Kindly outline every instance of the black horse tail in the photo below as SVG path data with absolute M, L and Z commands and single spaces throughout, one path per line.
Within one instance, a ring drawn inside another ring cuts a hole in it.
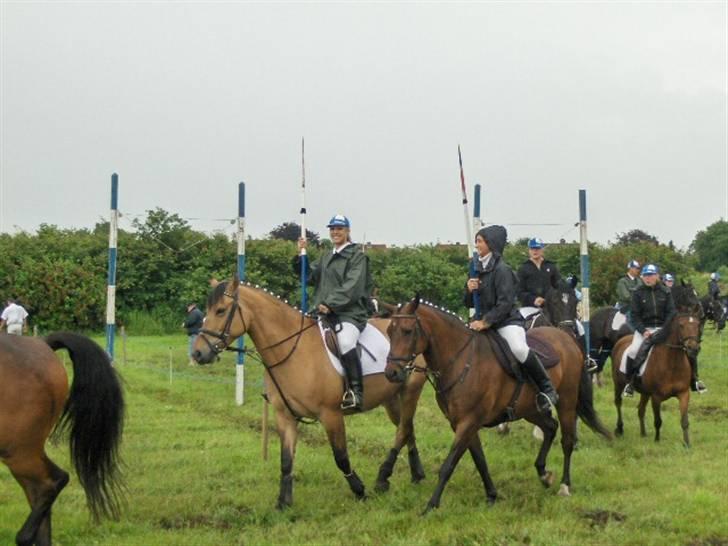
M 102 516 L 118 519 L 124 488 L 120 467 L 119 447 L 124 423 L 124 400 L 120 382 L 107 354 L 101 347 L 87 337 L 69 332 L 59 332 L 48 335 L 44 340 L 54 350 L 61 348 L 67 349 L 73 364 L 73 378 L 68 399 L 53 435 L 63 434 L 68 429 L 71 457 L 80 482 L 86 494 L 88 507 L 96 521 Z
M 591 376 L 586 370 L 586 368 L 582 367 L 579 387 L 577 407 L 577 415 L 595 432 L 600 434 L 609 440 L 613 439 L 612 434 L 601 421 L 594 407 L 593 400 L 593 389 Z

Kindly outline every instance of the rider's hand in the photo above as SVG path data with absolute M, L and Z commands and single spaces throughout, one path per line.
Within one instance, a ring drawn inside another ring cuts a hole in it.
M 472 292 L 478 289 L 480 283 L 479 279 L 475 278 L 472 278 L 467 280 L 467 288 L 469 292 Z
M 319 304 L 318 307 L 319 314 L 320 313 L 326 315 L 330 313 L 332 311 L 327 306 L 323 304 Z
M 534 301 L 534 305 L 537 307 L 542 307 L 545 301 L 546 300 L 542 297 L 536 297 Z
M 490 328 L 490 324 L 487 322 L 483 320 L 473 320 L 469 325 L 471 329 L 478 331 L 482 331 L 486 330 Z
M 305 238 L 301 237 L 298 240 L 298 248 L 299 250 L 304 249 L 307 247 L 307 241 Z

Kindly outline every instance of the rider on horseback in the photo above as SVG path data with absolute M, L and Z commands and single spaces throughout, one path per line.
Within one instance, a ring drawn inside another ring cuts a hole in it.
M 665 340 L 668 333 L 664 326 L 669 325 L 676 311 L 671 291 L 659 282 L 658 269 L 654 264 L 646 264 L 641 271 L 642 284 L 633 293 L 630 307 L 632 324 L 635 330 L 631 345 L 627 348 L 626 373 L 628 381 L 622 394 L 623 397 L 634 397 L 634 378 L 649 353 L 651 347 L 657 343 Z
M 616 286 L 617 298 L 617 304 L 616 306 L 620 313 L 628 316 L 632 300 L 632 296 L 634 292 L 642 283 L 639 276 L 640 272 L 640 264 L 635 260 L 631 260 L 627 265 L 628 270 L 626 274 L 619 279 Z
M 544 250 L 545 244 L 541 238 L 531 238 L 528 242 L 529 259 L 523 262 L 519 269 L 517 274 L 519 282 L 518 287 L 518 297 L 523 307 L 535 307 L 542 310 L 546 301 L 545 296 L 550 289 L 558 289 L 561 276 L 556 263 L 544 258 Z M 580 321 L 574 317 L 574 323 L 576 327 L 575 334 L 580 345 L 583 346 L 584 329 Z M 598 370 L 597 363 L 593 359 L 586 357 L 585 362 L 586 370 L 591 373 Z
M 714 272 L 710 274 L 710 279 L 708 287 L 708 293 L 711 298 L 715 300 L 720 300 L 720 287 L 718 282 L 720 279 L 720 272 Z
M 352 409 L 361 410 L 363 406 L 363 392 L 362 367 L 357 345 L 361 333 L 365 328 L 369 312 L 368 304 L 373 288 L 368 259 L 359 246 L 350 240 L 350 221 L 344 215 L 335 215 L 327 224 L 333 246 L 332 250 L 323 254 L 316 263 L 310 266 L 309 281 L 314 287 L 310 312 L 324 315 L 328 321 L 333 322 L 341 358 L 341 363 L 346 375 L 348 388 L 344 394 L 341 405 L 342 409 Z M 299 250 L 306 247 L 306 238 L 301 238 L 298 242 Z M 300 260 L 297 256 L 294 267 L 300 274 Z
M 513 354 L 534 381 L 539 391 L 537 398 L 537 408 L 543 413 L 548 413 L 558 402 L 558 396 L 537 354 L 528 347 L 522 319 L 515 306 L 516 288 L 512 271 L 502 258 L 502 253 L 506 243 L 507 235 L 506 228 L 496 225 L 483 228 L 476 234 L 475 243 L 479 257 L 476 264 L 477 278 L 468 279 L 465 297 L 466 307 L 474 307 L 473 292 L 478 291 L 480 309 L 476 309 L 476 316 L 483 317 L 469 323 L 472 329 L 479 331 L 495 328 L 500 336 L 506 341 Z

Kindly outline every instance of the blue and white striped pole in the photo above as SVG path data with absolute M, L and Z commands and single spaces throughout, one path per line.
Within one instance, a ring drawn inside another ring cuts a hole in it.
M 239 182 L 238 209 L 237 250 L 237 271 L 238 279 L 242 282 L 245 278 L 245 182 Z M 244 352 L 237 352 L 236 379 L 236 401 L 237 405 L 244 405 Z M 238 339 L 238 348 L 242 350 L 244 347 L 244 335 Z
M 113 363 L 114 355 L 115 315 L 116 264 L 117 259 L 118 217 L 118 174 L 113 173 L 111 179 L 111 205 L 110 218 L 109 241 L 108 266 L 107 291 L 106 322 L 106 350 Z
M 307 285 L 307 270 L 308 266 L 307 261 L 307 252 L 306 248 L 301 248 L 300 253 L 301 279 L 301 303 L 300 307 L 302 312 L 305 313 L 308 308 Z M 304 140 L 302 137 L 302 173 L 301 206 L 300 215 L 301 213 L 301 220 L 300 224 L 301 228 L 301 237 L 305 239 L 306 235 L 305 219 L 306 217 L 305 194 L 305 167 Z
M 579 190 L 580 246 L 580 255 L 582 286 L 582 303 L 583 307 L 582 320 L 585 332 L 584 339 L 586 356 L 589 358 L 590 352 L 590 267 L 588 252 L 586 201 L 586 190 Z
M 473 229 L 473 233 L 476 234 L 482 228 L 483 224 L 481 217 L 481 184 L 475 184 L 474 189 L 474 200 Z

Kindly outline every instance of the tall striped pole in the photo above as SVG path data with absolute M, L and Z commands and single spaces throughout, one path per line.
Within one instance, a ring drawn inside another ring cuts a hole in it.
M 308 266 L 307 261 L 307 253 L 306 248 L 301 248 L 300 253 L 301 277 L 301 310 L 305 313 L 308 309 L 307 284 L 307 270 Z M 300 211 L 301 217 L 300 225 L 301 229 L 301 238 L 306 239 L 306 231 L 305 222 L 306 216 L 305 193 L 305 155 L 304 140 L 302 137 L 302 173 L 301 196 L 301 207 Z
M 467 194 L 465 182 L 461 151 L 459 144 L 458 151 L 460 171 L 461 190 L 466 232 L 468 255 L 471 257 L 469 265 L 469 278 L 475 278 L 477 275 L 475 265 L 477 258 L 477 253 L 475 249 L 472 231 L 472 224 L 469 217 Z M 473 295 L 474 310 L 473 315 L 475 319 L 480 319 L 480 309 L 478 292 L 474 290 Z
M 111 203 L 109 237 L 108 269 L 107 286 L 106 325 L 106 350 L 113 363 L 114 356 L 115 316 L 116 265 L 117 261 L 118 219 L 118 174 L 113 173 L 111 177 Z
M 474 189 L 473 219 L 473 233 L 477 233 L 481 228 L 483 224 L 481 216 L 481 184 L 475 184 Z
M 579 190 L 580 244 L 580 258 L 582 285 L 582 295 L 583 313 L 582 320 L 585 332 L 584 338 L 586 355 L 589 359 L 590 351 L 590 266 L 588 252 L 587 223 L 586 204 L 586 190 Z
M 237 243 L 237 273 L 239 281 L 245 281 L 245 182 L 239 182 L 238 201 Z M 241 349 L 237 354 L 236 375 L 236 401 L 237 405 L 244 405 L 244 353 L 241 351 L 244 347 L 244 334 L 238 340 L 238 348 Z

